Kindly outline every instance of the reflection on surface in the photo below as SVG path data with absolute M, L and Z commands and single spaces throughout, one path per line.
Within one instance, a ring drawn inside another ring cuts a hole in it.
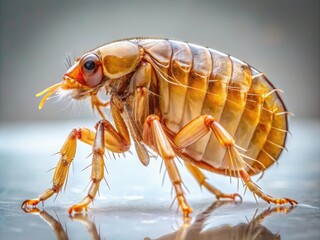
M 244 240 L 256 240 L 263 239 L 267 240 L 276 239 L 281 239 L 279 234 L 274 234 L 268 229 L 261 224 L 262 221 L 273 213 L 280 213 L 278 212 L 289 213 L 294 207 L 292 206 L 288 207 L 282 206 L 278 206 L 273 208 L 269 208 L 258 215 L 256 215 L 258 210 L 252 220 L 245 223 L 241 223 L 235 226 L 223 225 L 225 226 L 216 227 L 203 231 L 206 221 L 211 215 L 214 210 L 229 202 L 225 202 L 217 201 L 219 202 L 214 202 L 211 206 L 197 216 L 191 225 L 190 220 L 186 220 L 179 230 L 174 233 L 163 236 L 156 239 L 160 240 L 183 239 L 183 240 L 202 239 L 206 239 L 237 240 L 235 239 Z
M 38 215 L 51 227 L 57 238 L 57 239 L 61 240 L 65 240 L 69 238 L 68 237 L 67 233 L 63 228 L 59 220 L 58 215 L 56 219 L 44 210 L 42 210 L 42 211 L 37 208 L 32 208 L 34 209 L 30 209 L 27 211 L 23 210 L 27 213 Z
M 76 213 L 74 216 L 70 216 L 71 219 L 75 221 L 77 221 L 81 223 L 85 226 L 87 230 L 90 235 L 90 239 L 95 240 L 99 240 L 101 239 L 96 227 L 95 223 L 92 221 L 90 221 L 87 214 Z
M 24 212 L 28 213 L 38 215 L 51 227 L 57 238 L 57 239 L 62 240 L 67 240 L 68 238 L 67 230 L 64 230 L 59 220 L 58 215 L 56 219 L 44 210 L 40 211 L 38 208 L 29 209 L 29 210 Z M 89 220 L 88 216 L 89 215 L 85 214 L 78 213 L 73 216 L 68 217 L 73 221 L 77 221 L 81 223 L 85 226 L 87 230 L 90 235 L 90 239 L 95 240 L 100 240 L 100 237 L 96 227 L 95 223 Z
M 216 201 L 209 207 L 195 217 L 193 222 L 191 218 L 185 219 L 181 226 L 176 232 L 162 236 L 155 239 L 162 240 L 169 240 L 173 239 L 180 240 L 208 239 L 235 240 L 255 240 L 264 239 L 268 240 L 275 239 L 281 239 L 279 233 L 274 233 L 261 224 L 267 217 L 274 213 L 290 213 L 295 207 L 278 206 L 273 208 L 269 208 L 258 214 L 258 209 L 250 222 L 247 218 L 247 223 L 241 223 L 234 226 L 228 225 L 213 227 L 206 229 L 206 223 L 210 218 L 214 218 L 214 210 L 226 204 L 231 204 L 230 202 Z M 58 239 L 68 239 L 67 228 L 64 229 L 61 224 L 57 215 L 55 218 L 42 209 L 42 211 L 37 208 L 32 208 L 27 213 L 38 215 L 51 227 Z M 101 239 L 95 223 L 89 220 L 88 214 L 78 214 L 68 217 L 73 221 L 79 222 L 84 225 L 91 238 L 95 240 Z M 152 238 L 146 237 L 145 240 L 149 240 Z M 248 217 L 244 216 L 244 220 Z M 127 236 L 131 236 L 129 232 Z

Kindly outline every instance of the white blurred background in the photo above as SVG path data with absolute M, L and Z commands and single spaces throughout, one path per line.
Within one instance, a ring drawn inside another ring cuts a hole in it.
M 95 47 L 116 39 L 137 36 L 155 36 L 182 40 L 213 48 L 244 60 L 266 74 L 275 86 L 285 91 L 283 97 L 289 110 L 295 114 L 297 118 L 320 118 L 319 98 L 320 83 L 319 45 L 320 41 L 319 26 L 320 1 L 296 1 L 292 0 L 278 1 L 205 1 L 197 0 L 175 1 L 44 1 L 41 0 L 27 1 L 13 0 L 11 1 L 1 1 L 0 68 L 0 122 L 55 120 L 91 118 L 92 114 L 88 104 L 78 103 L 73 110 L 64 103 L 47 102 L 43 110 L 38 112 L 39 98 L 34 97 L 36 93 L 60 81 L 65 70 L 64 59 L 66 54 L 77 57 Z

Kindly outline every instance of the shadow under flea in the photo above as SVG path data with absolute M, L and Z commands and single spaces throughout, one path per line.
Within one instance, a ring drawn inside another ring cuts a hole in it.
M 185 219 L 177 231 L 152 239 L 155 240 L 176 240 L 213 239 L 228 240 L 232 239 L 235 240 L 239 239 L 244 240 L 271 240 L 282 239 L 278 233 L 274 233 L 266 227 L 262 225 L 262 222 L 271 215 L 275 213 L 290 213 L 296 206 L 278 206 L 271 208 L 270 207 L 258 214 L 258 208 L 252 220 L 238 224 L 234 226 L 230 225 L 217 226 L 204 230 L 206 221 L 214 217 L 213 211 L 226 204 L 231 204 L 231 202 L 225 201 L 216 201 L 210 206 L 195 217 L 194 221 L 190 218 Z M 58 216 L 55 218 L 44 210 L 40 210 L 37 208 L 32 208 L 25 212 L 29 214 L 39 215 L 41 219 L 42 219 L 50 226 L 57 238 L 63 240 L 68 239 L 68 232 L 62 226 Z M 80 222 L 86 229 L 90 236 L 90 239 L 95 240 L 100 240 L 101 238 L 95 223 L 89 219 L 88 214 L 77 213 L 73 216 L 68 217 L 73 221 Z M 147 237 L 143 240 L 151 240 L 151 238 Z

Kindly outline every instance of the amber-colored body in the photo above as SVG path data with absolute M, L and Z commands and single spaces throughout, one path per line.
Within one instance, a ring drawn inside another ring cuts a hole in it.
M 187 216 L 191 211 L 184 196 L 179 173 L 174 161 L 175 156 L 183 159 L 187 168 L 199 183 L 217 196 L 234 199 L 239 194 L 224 194 L 209 184 L 199 168 L 226 175 L 241 178 L 252 192 L 267 201 L 279 204 L 296 202 L 288 198 L 277 199 L 265 194 L 251 181 L 250 176 L 263 171 L 276 162 L 284 148 L 287 132 L 287 112 L 278 92 L 263 74 L 244 62 L 217 51 L 196 45 L 183 42 L 163 39 L 127 39 L 107 44 L 86 54 L 71 67 L 64 76 L 64 81 L 47 89 L 38 95 L 46 94 L 40 104 L 40 109 L 47 97 L 58 90 L 69 90 L 73 98 L 78 99 L 91 96 L 92 107 L 104 118 L 102 109 L 110 104 L 112 115 L 116 129 L 105 119 L 96 124 L 97 133 L 84 128 L 73 129 L 61 151 L 62 156 L 54 177 L 53 187 L 49 189 L 37 199 L 24 201 L 23 206 L 34 205 L 59 191 L 64 183 L 69 167 L 75 152 L 75 138 L 93 145 L 92 184 L 87 197 L 79 204 L 72 207 L 69 212 L 83 210 L 92 201 L 104 176 L 104 164 L 103 157 L 104 149 L 118 153 L 127 151 L 130 146 L 130 134 L 133 141 L 140 160 L 146 166 L 149 162 L 149 154 L 145 146 L 152 149 L 162 157 L 175 190 L 178 202 L 184 215 Z M 110 103 L 104 104 L 97 98 L 97 92 L 103 89 L 111 96 Z

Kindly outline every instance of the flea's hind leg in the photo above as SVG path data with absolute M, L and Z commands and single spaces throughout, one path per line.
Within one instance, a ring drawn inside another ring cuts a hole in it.
M 49 198 L 55 193 L 59 193 L 59 192 L 64 184 L 67 177 L 70 165 L 74 158 L 76 151 L 77 139 L 78 139 L 86 143 L 91 144 L 93 140 L 94 133 L 88 129 L 84 128 L 77 129 L 73 129 L 68 136 L 60 151 L 61 156 L 57 165 L 55 171 L 53 178 L 53 183 L 52 187 L 43 192 L 38 198 L 26 200 L 22 203 L 21 207 L 26 211 L 28 211 L 28 206 L 36 206 L 40 201 L 44 201 Z
M 199 168 L 187 162 L 185 162 L 185 165 L 189 171 L 200 185 L 201 186 L 205 187 L 206 189 L 215 195 L 218 200 L 221 198 L 227 198 L 235 200 L 237 196 L 242 202 L 242 197 L 237 193 L 231 194 L 227 194 L 223 193 L 219 190 L 213 186 L 209 183 L 208 182 L 206 177 Z
M 277 204 L 284 204 L 288 203 L 292 205 L 297 203 L 296 201 L 289 198 L 275 198 L 262 192 L 262 190 L 254 183 L 252 181 L 249 175 L 245 169 L 245 162 L 241 155 L 235 147 L 235 141 L 231 135 L 228 132 L 220 123 L 215 121 L 213 117 L 209 115 L 201 115 L 191 121 L 180 130 L 176 135 L 173 141 L 176 146 L 180 148 L 180 149 L 190 145 L 198 140 L 211 130 L 214 134 L 220 144 L 226 148 L 229 159 L 232 165 L 236 166 L 236 170 L 229 169 L 230 174 L 233 171 L 234 176 L 241 177 L 251 192 L 260 197 L 264 200 L 269 203 L 271 202 Z
M 170 143 L 162 127 L 158 116 L 154 115 L 149 115 L 144 123 L 143 138 L 144 142 L 150 146 L 153 146 L 155 151 L 163 158 L 169 176 L 176 193 L 176 197 L 179 205 L 184 217 L 188 217 L 192 210 L 190 206 L 187 203 L 182 187 L 182 181 L 177 167 L 174 161 L 175 153 L 172 148 Z
M 246 186 L 251 192 L 261 198 L 265 201 L 269 203 L 279 204 L 284 204 L 288 203 L 292 205 L 297 204 L 298 204 L 297 201 L 294 200 L 289 198 L 276 198 L 262 192 L 261 188 L 252 181 L 249 175 L 245 169 L 239 169 L 240 175 L 244 182 Z

